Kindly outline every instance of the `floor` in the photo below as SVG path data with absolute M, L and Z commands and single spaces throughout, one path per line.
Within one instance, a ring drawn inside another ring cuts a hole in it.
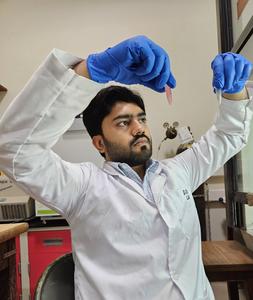
M 228 298 L 227 287 L 226 283 L 220 282 L 214 282 L 216 283 L 211 283 L 215 297 L 215 299 L 220 300 L 229 300 Z M 246 297 L 244 295 L 242 290 L 240 290 L 240 300 L 246 300 Z

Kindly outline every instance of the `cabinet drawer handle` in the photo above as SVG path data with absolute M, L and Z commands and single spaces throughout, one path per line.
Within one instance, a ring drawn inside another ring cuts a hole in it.
M 54 239 L 45 239 L 43 240 L 43 244 L 46 246 L 59 246 L 63 245 L 63 239 L 61 238 L 56 238 Z

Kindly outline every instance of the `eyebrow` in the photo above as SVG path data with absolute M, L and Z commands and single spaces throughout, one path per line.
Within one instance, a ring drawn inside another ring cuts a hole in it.
M 130 119 L 134 117 L 133 114 L 123 114 L 125 115 L 120 115 L 114 118 L 113 121 L 121 119 Z M 141 112 L 137 114 L 137 117 L 146 116 L 146 113 L 145 112 Z

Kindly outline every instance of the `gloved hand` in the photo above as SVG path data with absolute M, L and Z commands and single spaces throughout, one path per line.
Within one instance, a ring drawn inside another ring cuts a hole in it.
M 221 54 L 217 55 L 213 61 L 212 60 L 211 66 L 213 70 L 213 87 L 218 90 L 220 90 L 224 93 L 231 93 L 229 94 L 240 92 L 244 87 L 247 80 L 249 79 L 252 67 L 252 63 L 250 62 L 240 54 L 236 54 L 231 52 Z
M 87 61 L 88 72 L 92 80 L 103 83 L 113 80 L 125 84 L 141 84 L 159 92 L 164 92 L 166 83 L 173 89 L 176 85 L 176 81 L 170 70 L 170 62 L 167 53 L 159 46 L 145 36 L 137 36 L 132 38 L 131 38 L 124 41 L 111 48 L 109 48 L 103 52 L 89 55 Z

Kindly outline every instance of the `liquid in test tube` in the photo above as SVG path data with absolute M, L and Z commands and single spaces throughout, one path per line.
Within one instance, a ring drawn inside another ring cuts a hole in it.
M 166 95 L 169 105 L 172 105 L 172 92 L 170 87 L 166 84 L 165 87 L 165 91 Z

